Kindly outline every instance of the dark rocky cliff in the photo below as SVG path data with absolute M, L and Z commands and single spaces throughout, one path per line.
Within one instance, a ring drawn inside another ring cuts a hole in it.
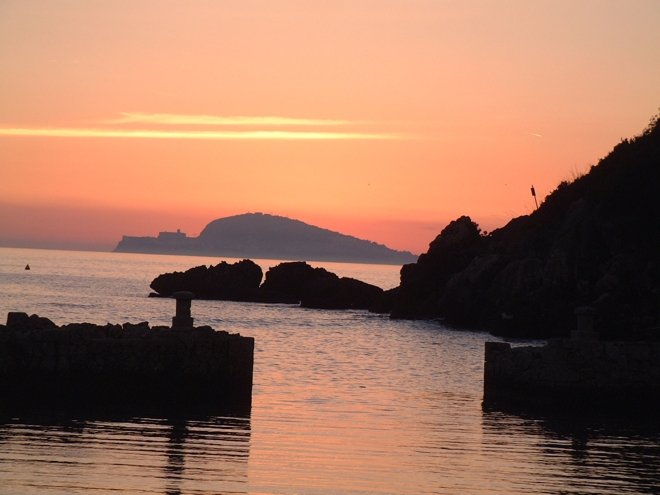
M 592 306 L 598 310 L 596 325 L 605 339 L 659 338 L 660 284 L 660 125 L 656 117 L 642 134 L 630 140 L 624 140 L 586 174 L 569 183 L 563 181 L 532 214 L 513 219 L 504 227 L 484 236 L 470 217 L 462 217 L 450 223 L 430 245 L 428 252 L 420 256 L 418 262 L 402 266 L 400 286 L 386 293 L 376 311 L 391 312 L 392 318 L 444 318 L 446 322 L 457 326 L 488 329 L 500 335 L 531 337 L 565 336 L 575 326 L 574 307 Z

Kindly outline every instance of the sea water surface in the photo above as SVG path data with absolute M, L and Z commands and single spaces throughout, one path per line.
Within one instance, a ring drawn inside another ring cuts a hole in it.
M 484 341 L 496 339 L 486 333 L 452 330 L 436 322 L 395 321 L 366 312 L 309 310 L 287 305 L 269 305 L 212 301 L 193 301 L 195 323 L 256 338 L 253 403 L 250 416 L 189 418 L 173 417 L 72 418 L 46 413 L 0 419 L 0 494 L 129 493 L 156 494 L 529 494 L 593 494 L 660 493 L 660 435 L 656 422 L 649 420 L 543 417 L 481 409 Z M 173 300 L 148 298 L 150 281 L 160 273 L 220 262 L 217 258 L 35 250 L 0 248 L 0 316 L 15 310 L 48 317 L 58 324 L 85 321 L 98 324 L 148 321 L 152 324 L 169 324 L 174 311 Z M 387 288 L 398 285 L 399 266 L 315 263 L 343 276 L 350 276 Z M 277 261 L 256 260 L 265 270 Z

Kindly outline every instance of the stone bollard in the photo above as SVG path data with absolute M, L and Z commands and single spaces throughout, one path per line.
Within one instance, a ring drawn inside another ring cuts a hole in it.
M 193 328 L 193 319 L 191 316 L 191 301 L 195 296 L 192 292 L 184 291 L 181 291 L 171 294 L 176 300 L 176 313 L 172 320 L 172 329 L 189 329 Z
M 571 332 L 571 340 L 585 340 L 589 341 L 598 340 L 599 334 L 593 331 L 593 321 L 597 311 L 591 307 L 581 307 L 575 309 L 575 313 L 578 317 L 577 329 Z

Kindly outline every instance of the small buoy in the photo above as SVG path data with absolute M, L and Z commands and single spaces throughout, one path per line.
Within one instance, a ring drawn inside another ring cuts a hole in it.
M 28 263 L 25 267 L 25 270 L 30 270 L 30 267 Z

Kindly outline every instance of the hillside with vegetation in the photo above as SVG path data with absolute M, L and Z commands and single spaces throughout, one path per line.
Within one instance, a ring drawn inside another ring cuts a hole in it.
M 400 286 L 385 293 L 377 311 L 390 312 L 394 319 L 440 318 L 455 326 L 488 329 L 499 335 L 530 337 L 566 336 L 575 325 L 575 307 L 590 306 L 597 310 L 596 328 L 604 339 L 659 339 L 660 310 L 660 120 L 656 116 L 639 136 L 623 140 L 604 158 L 587 173 L 570 181 L 561 182 L 532 214 L 515 218 L 502 228 L 485 235 L 469 217 L 462 217 L 450 223 L 430 245 L 427 253 L 421 255 L 417 262 L 402 266 Z

